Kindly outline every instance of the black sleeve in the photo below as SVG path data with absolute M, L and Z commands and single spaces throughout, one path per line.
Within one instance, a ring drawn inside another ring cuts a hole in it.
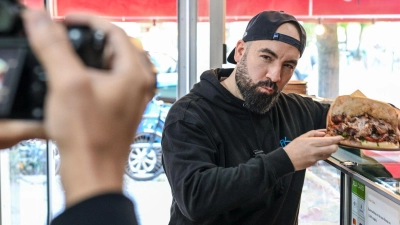
M 330 108 L 330 104 L 321 104 L 317 102 L 316 104 L 315 102 L 315 108 L 314 112 L 316 113 L 315 118 L 318 121 L 320 121 L 316 123 L 319 124 L 316 128 L 317 129 L 322 128 L 326 128 L 326 121 L 328 112 Z
M 327 102 L 322 103 L 312 99 L 313 98 L 307 97 L 300 97 L 299 95 L 295 94 L 288 94 L 292 97 L 295 97 L 300 103 L 301 101 L 301 106 L 307 107 L 302 111 L 308 111 L 313 118 L 314 124 L 314 129 L 317 129 L 326 128 L 326 121 L 328 112 L 330 108 L 331 104 Z
M 51 225 L 111 225 L 138 225 L 132 201 L 122 194 L 118 193 L 107 193 L 87 199 L 68 208 L 51 222 Z

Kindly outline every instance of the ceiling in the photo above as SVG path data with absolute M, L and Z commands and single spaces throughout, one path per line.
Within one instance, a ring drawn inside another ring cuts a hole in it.
M 395 21 L 400 20 L 400 0 L 295 0 L 226 0 L 226 22 L 235 21 L 248 20 L 262 10 L 282 10 L 294 15 L 300 20 L 307 21 L 316 21 L 320 20 L 325 23 L 331 22 L 362 21 Z M 178 0 L 150 0 L 146 1 L 140 0 L 46 0 L 52 14 L 56 18 L 61 18 L 71 11 L 82 10 L 88 10 L 92 11 L 116 21 L 150 21 L 155 20 L 176 21 L 177 16 L 177 4 Z M 208 20 L 209 0 L 198 0 L 198 14 L 199 20 Z M 45 0 L 22 0 L 25 4 L 31 7 L 38 8 L 43 7 Z

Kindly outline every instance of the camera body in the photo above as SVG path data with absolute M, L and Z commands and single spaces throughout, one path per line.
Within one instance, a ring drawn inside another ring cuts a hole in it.
M 22 20 L 19 15 L 22 6 L 9 1 L 0 1 L 0 21 L 8 21 L 6 25 L 0 23 L 0 118 L 17 119 L 42 120 L 44 117 L 44 111 L 43 107 L 47 90 L 46 73 L 36 58 L 29 45 L 28 39 L 24 36 Z M 85 26 L 66 26 L 69 39 L 76 53 L 87 66 L 101 69 L 103 66 L 103 55 L 106 38 L 103 32 L 98 30 L 93 30 Z

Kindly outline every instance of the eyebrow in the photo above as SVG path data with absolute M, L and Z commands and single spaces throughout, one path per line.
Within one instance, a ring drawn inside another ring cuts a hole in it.
M 273 56 L 274 58 L 278 58 L 278 56 L 275 52 L 268 48 L 260 48 L 262 49 L 258 50 L 258 52 L 265 53 L 267 53 Z M 293 63 L 291 64 L 297 65 L 298 61 L 296 60 L 288 60 L 285 62 L 289 63 Z

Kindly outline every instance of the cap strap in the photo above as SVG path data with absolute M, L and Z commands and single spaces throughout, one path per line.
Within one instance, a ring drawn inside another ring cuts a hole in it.
M 299 41 L 296 39 L 286 35 L 278 33 L 274 33 L 273 38 L 273 40 L 278 40 L 282 42 L 284 42 L 291 45 L 295 47 L 302 53 L 301 45 L 300 41 Z

